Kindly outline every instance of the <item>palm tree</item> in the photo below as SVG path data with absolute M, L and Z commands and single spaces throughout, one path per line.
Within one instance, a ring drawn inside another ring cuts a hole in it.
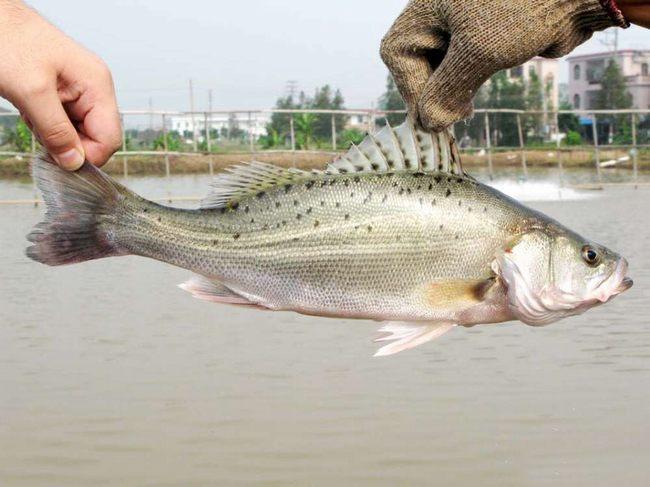
M 317 118 L 315 114 L 308 113 L 304 113 L 295 118 L 296 134 L 296 138 L 301 149 L 309 149 L 313 140 L 314 124 Z

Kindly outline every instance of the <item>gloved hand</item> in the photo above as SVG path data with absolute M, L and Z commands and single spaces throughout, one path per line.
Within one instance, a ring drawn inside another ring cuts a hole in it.
M 554 58 L 565 55 L 592 36 L 593 32 L 613 26 L 625 27 L 629 25 L 613 0 L 411 0 L 382 42 L 381 55 L 390 70 L 411 114 L 425 129 L 438 131 L 472 114 L 472 101 L 481 85 L 495 73 L 501 70 L 519 65 L 538 55 Z

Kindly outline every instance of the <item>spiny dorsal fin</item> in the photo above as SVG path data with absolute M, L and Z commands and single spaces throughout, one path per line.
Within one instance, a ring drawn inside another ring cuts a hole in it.
M 445 172 L 457 175 L 464 175 L 454 138 L 448 131 L 437 133 L 428 133 L 418 129 L 407 119 L 404 123 L 394 129 L 387 125 L 376 136 L 368 135 L 359 146 L 353 146 L 348 153 L 332 163 L 325 171 L 329 174 L 336 174 L 354 172 L 376 172 L 399 171 L 428 172 Z
M 323 174 L 332 175 L 340 174 L 402 171 L 423 172 L 445 172 L 457 175 L 464 175 L 453 136 L 447 132 L 431 134 L 419 130 L 408 120 L 394 129 L 388 125 L 375 135 L 368 135 L 359 146 L 353 145 L 347 153 L 329 165 L 325 171 L 314 171 L 308 172 L 292 168 L 287 169 L 256 161 L 228 168 L 225 172 L 216 177 L 212 184 L 212 191 L 203 201 L 201 207 L 205 209 L 222 208 L 248 196 L 269 190 L 277 186 L 290 184 Z
M 256 161 L 228 168 L 213 180 L 211 193 L 202 201 L 201 208 L 205 209 L 220 208 L 224 207 L 231 203 L 250 195 L 259 193 L 280 185 L 292 184 L 296 181 L 304 179 L 311 173 L 292 168 L 287 169 Z

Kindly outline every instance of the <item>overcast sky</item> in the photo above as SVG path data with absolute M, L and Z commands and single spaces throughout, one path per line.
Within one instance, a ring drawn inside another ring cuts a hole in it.
M 379 40 L 407 2 L 402 0 L 234 0 L 30 0 L 30 4 L 70 35 L 104 58 L 113 71 L 121 109 L 145 109 L 152 97 L 155 109 L 189 110 L 188 79 L 195 80 L 197 110 L 207 107 L 207 89 L 214 90 L 214 108 L 269 108 L 278 96 L 285 92 L 287 80 L 296 80 L 300 89 L 310 92 L 317 86 L 328 83 L 343 90 L 348 108 L 369 107 L 383 92 L 386 70 L 378 56 Z M 620 48 L 650 47 L 648 31 L 634 27 L 620 34 Z M 575 53 L 603 51 L 608 48 L 595 38 Z

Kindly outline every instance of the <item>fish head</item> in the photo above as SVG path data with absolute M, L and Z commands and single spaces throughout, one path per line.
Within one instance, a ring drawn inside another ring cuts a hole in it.
M 632 287 L 633 281 L 627 276 L 628 262 L 623 257 L 601 245 L 589 241 L 572 232 L 554 228 L 532 230 L 513 238 L 495 260 L 494 269 L 507 287 L 508 304 L 513 315 L 525 323 L 535 326 L 547 325 L 568 316 L 580 314 L 591 308 L 607 302 Z

